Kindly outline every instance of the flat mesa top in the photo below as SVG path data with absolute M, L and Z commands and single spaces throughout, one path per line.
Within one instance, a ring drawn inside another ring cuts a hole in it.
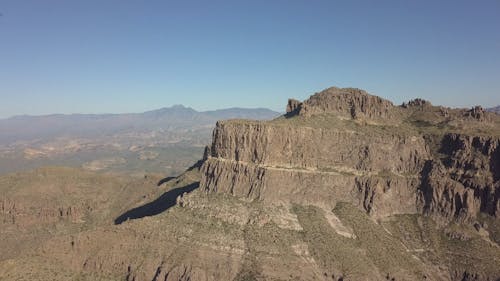
M 219 125 L 235 124 L 244 125 L 283 126 L 298 126 L 317 127 L 326 129 L 373 130 L 384 128 L 385 132 L 394 132 L 398 133 L 407 132 L 438 133 L 454 132 L 468 134 L 500 136 L 500 115 L 478 106 L 469 109 L 434 106 L 431 102 L 417 98 L 398 106 L 394 105 L 391 101 L 370 94 L 363 90 L 355 88 L 342 88 L 332 87 L 314 94 L 304 101 L 289 99 L 285 114 L 273 120 L 267 121 L 256 121 L 237 119 L 219 122 Z

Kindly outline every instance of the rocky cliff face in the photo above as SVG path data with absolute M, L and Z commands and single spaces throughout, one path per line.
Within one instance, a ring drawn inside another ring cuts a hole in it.
M 249 199 L 272 202 L 286 201 L 333 207 L 339 201 L 351 202 L 375 217 L 385 217 L 393 214 L 422 212 L 446 220 L 473 221 L 480 212 L 496 216 L 500 215 L 499 195 L 500 177 L 499 139 L 491 128 L 498 122 L 497 117 L 477 107 L 470 110 L 435 107 L 429 102 L 417 99 L 401 106 L 395 106 L 390 102 L 357 89 L 330 88 L 312 96 L 304 102 L 289 100 L 285 117 L 267 122 L 255 122 L 238 120 L 218 122 L 202 169 L 203 173 L 201 188 L 208 192 L 222 192 Z M 472 127 L 483 128 L 482 132 L 470 131 Z
M 411 136 L 387 135 L 380 133 L 368 133 L 322 128 L 317 128 L 259 123 L 219 122 L 214 132 L 214 139 L 209 157 L 203 167 L 202 187 L 208 191 L 228 192 L 234 195 L 273 202 L 282 200 L 305 203 L 309 202 L 331 207 L 340 200 L 352 202 L 377 215 L 384 215 L 414 211 L 414 193 L 418 187 L 416 178 L 430 155 L 424 139 L 415 135 Z
M 444 156 L 438 161 L 430 161 L 422 173 L 421 196 L 424 205 L 423 212 L 447 218 L 455 218 L 461 221 L 469 221 L 475 218 L 481 212 L 498 217 L 500 213 L 500 138 L 490 136 L 474 136 L 453 133 L 444 135 L 440 151 Z

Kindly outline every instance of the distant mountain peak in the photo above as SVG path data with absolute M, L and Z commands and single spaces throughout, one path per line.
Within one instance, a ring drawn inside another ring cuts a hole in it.
M 127 132 L 131 130 L 152 131 L 162 129 L 182 128 L 192 130 L 198 128 L 210 128 L 217 120 L 232 119 L 272 119 L 277 117 L 280 113 L 265 109 L 224 109 L 213 111 L 198 112 L 192 108 L 178 104 L 172 106 L 139 113 L 109 114 L 58 114 L 39 116 L 19 116 L 8 119 L 0 120 L 0 144 L 13 142 L 18 140 L 51 139 L 63 136 L 94 138 L 103 134 L 116 134 L 120 132 Z
M 148 116 L 152 116 L 159 117 L 165 115 L 177 114 L 190 115 L 194 115 L 198 113 L 200 113 L 199 112 L 189 107 L 184 107 L 186 106 L 178 104 L 170 107 L 165 107 L 158 109 L 144 112 L 143 115 Z
M 169 107 L 163 107 L 159 109 L 155 110 L 151 110 L 154 111 L 158 111 L 175 110 L 188 110 L 197 111 L 190 107 L 187 107 L 181 104 L 176 104 Z
M 169 108 L 176 109 L 184 109 L 188 108 L 181 104 L 176 104 L 172 106 Z

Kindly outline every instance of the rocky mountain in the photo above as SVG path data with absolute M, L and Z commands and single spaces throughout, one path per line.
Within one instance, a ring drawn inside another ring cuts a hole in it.
M 417 99 L 399 106 L 358 89 L 329 88 L 303 101 L 289 100 L 286 115 L 269 121 L 232 120 L 217 122 L 211 144 L 205 150 L 203 159 L 178 177 L 160 180 L 158 189 L 151 188 L 156 178 L 146 178 L 141 181 L 121 177 L 115 188 L 117 197 L 109 200 L 105 191 L 96 198 L 94 188 L 111 179 L 89 172 L 74 178 L 82 189 L 89 188 L 89 207 L 67 208 L 85 200 L 81 191 L 66 192 L 65 200 L 46 197 L 43 205 L 34 205 L 26 196 L 30 189 L 57 180 L 60 171 L 52 169 L 5 176 L 0 179 L 1 201 L 1 243 L 12 246 L 0 254 L 0 280 L 36 279 L 42 280 L 342 280 L 500 280 L 500 117 L 481 108 L 457 109 L 434 106 L 428 101 Z M 27 226 L 21 222 L 35 220 L 46 213 L 43 206 L 64 206 L 55 220 Z M 71 176 L 65 175 L 55 187 L 47 184 L 48 191 L 73 187 Z M 29 235 L 33 230 L 31 226 L 47 234 L 41 239 Z M 20 183 L 23 189 L 13 193 L 11 183 Z M 144 186 L 127 196 L 130 186 Z M 26 234 L 13 244 L 16 231 Z M 75 218 L 70 210 L 81 210 Z
M 268 122 L 234 121 L 222 121 L 217 123 L 209 156 L 203 167 L 204 175 L 201 186 L 208 191 L 225 191 L 251 199 L 270 200 L 286 199 L 299 203 L 315 201 L 332 209 L 338 200 L 359 204 L 365 211 L 377 217 L 420 211 L 452 219 L 474 220 L 481 211 L 493 215 L 500 215 L 499 189 L 500 169 L 499 117 L 478 107 L 469 110 L 451 109 L 433 106 L 427 101 L 415 100 L 401 106 L 395 106 L 390 102 L 357 89 L 330 88 L 301 103 L 290 99 L 285 117 Z M 307 181 L 314 189 L 303 185 Z

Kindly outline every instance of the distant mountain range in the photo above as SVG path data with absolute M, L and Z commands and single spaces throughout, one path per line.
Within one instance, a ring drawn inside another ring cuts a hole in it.
M 500 105 L 495 107 L 491 108 L 486 109 L 491 112 L 495 112 L 499 114 L 500 114 Z
M 137 173 L 157 172 L 166 175 L 175 175 L 183 171 L 202 157 L 204 146 L 210 143 L 213 128 L 218 120 L 231 119 L 273 119 L 281 114 L 268 109 L 259 108 L 255 109 L 233 108 L 201 112 L 179 105 L 170 107 L 141 113 L 117 114 L 74 114 L 68 115 L 58 114 L 42 116 L 18 116 L 7 119 L 0 120 L 0 174 L 4 173 L 31 169 L 47 165 L 81 167 L 91 170 Z
M 264 108 L 249 109 L 245 108 L 232 108 L 200 112 L 182 105 L 168 107 L 142 113 L 110 114 L 57 114 L 41 116 L 17 116 L 6 119 L 0 120 L 0 144 L 5 144 L 17 141 L 27 141 L 35 139 L 44 139 L 58 137 L 83 137 L 88 138 L 105 136 L 129 132 L 134 133 L 140 133 L 152 131 L 174 131 L 180 129 L 194 130 L 214 126 L 217 120 L 242 118 L 247 119 L 271 119 L 280 115 L 280 113 Z

